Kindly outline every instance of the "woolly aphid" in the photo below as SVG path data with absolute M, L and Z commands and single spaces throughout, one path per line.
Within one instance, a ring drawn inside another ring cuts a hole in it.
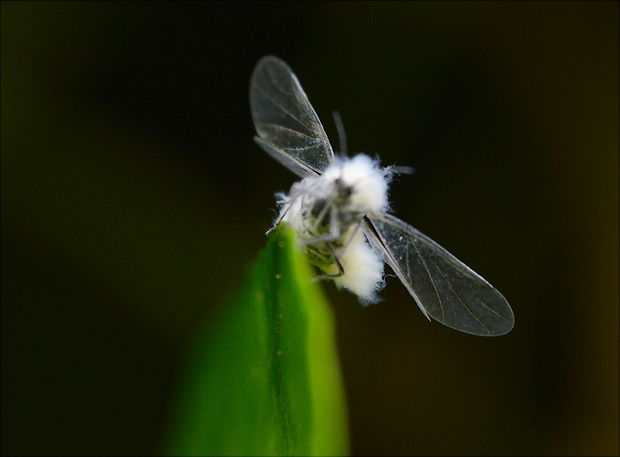
M 343 127 L 337 115 L 336 120 L 341 139 L 341 156 L 336 156 L 320 121 L 296 77 L 286 63 L 274 56 L 266 56 L 259 61 L 252 74 L 250 88 L 250 102 L 254 124 L 258 134 L 254 139 L 267 153 L 303 179 L 292 185 L 290 192 L 276 194 L 280 211 L 273 228 L 283 221 L 295 230 L 301 249 L 312 263 L 324 272 L 318 279 L 332 279 L 337 286 L 355 293 L 363 304 L 378 302 L 378 293 L 384 286 L 384 262 L 388 264 L 411 294 L 425 316 L 459 331 L 480 336 L 498 336 L 508 333 L 514 326 L 514 315 L 506 299 L 484 279 L 424 234 L 389 213 L 388 188 L 392 176 L 407 169 L 395 167 L 381 168 L 378 162 L 363 154 L 347 158 Z

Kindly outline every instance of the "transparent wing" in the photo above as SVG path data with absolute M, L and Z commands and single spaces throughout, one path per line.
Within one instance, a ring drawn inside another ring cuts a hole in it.
M 385 260 L 395 272 L 413 297 L 424 314 L 449 327 L 466 333 L 483 336 L 498 336 L 508 333 L 514 326 L 514 316 L 511 308 L 506 299 L 484 279 L 435 242 L 411 226 L 388 213 L 368 215 L 365 230 L 372 245 L 383 254 Z
M 261 59 L 256 66 L 251 77 L 250 92 L 250 102 L 253 120 L 258 136 L 254 140 L 269 154 L 301 177 L 321 173 L 333 160 L 334 153 L 320 121 L 296 77 L 286 63 L 274 56 L 266 56 Z

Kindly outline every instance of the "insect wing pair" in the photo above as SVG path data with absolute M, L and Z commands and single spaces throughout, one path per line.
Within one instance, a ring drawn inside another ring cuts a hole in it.
M 384 261 L 391 267 L 413 297 L 425 316 L 432 318 L 449 327 L 466 333 L 483 336 L 499 336 L 507 333 L 513 328 L 514 320 L 512 309 L 504 297 L 483 278 L 439 245 L 416 229 L 387 212 L 368 213 L 362 218 L 361 227 L 369 242 L 381 255 Z M 320 176 L 335 159 L 333 150 L 321 123 L 296 77 L 286 63 L 274 56 L 266 56 L 259 61 L 251 77 L 250 100 L 253 119 L 258 135 L 255 140 L 266 152 L 300 177 Z

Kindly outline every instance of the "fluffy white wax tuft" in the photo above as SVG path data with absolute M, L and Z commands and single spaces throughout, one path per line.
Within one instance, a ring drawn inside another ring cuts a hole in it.
M 345 275 L 333 279 L 338 288 L 344 288 L 357 295 L 361 303 L 366 305 L 379 302 L 377 294 L 384 288 L 385 284 L 383 279 L 384 273 L 384 263 L 379 254 L 369 245 L 362 232 L 358 229 L 354 238 L 342 253 L 338 257 L 342 265 Z M 332 266 L 329 273 L 336 273 L 337 269 Z
M 337 160 L 327 168 L 321 177 L 327 182 L 333 182 L 338 179 L 342 180 L 346 184 L 351 187 L 352 191 L 349 204 L 347 209 L 362 213 L 376 213 L 383 212 L 387 209 L 388 203 L 387 197 L 389 181 L 384 171 L 379 167 L 378 163 L 366 155 L 359 154 L 351 159 L 346 158 Z

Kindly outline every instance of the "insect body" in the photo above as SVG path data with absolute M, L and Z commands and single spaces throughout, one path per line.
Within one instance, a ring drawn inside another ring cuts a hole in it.
M 310 262 L 322 269 L 327 275 L 318 278 L 332 278 L 338 287 L 343 287 L 358 295 L 363 303 L 377 302 L 376 294 L 383 286 L 383 261 L 378 252 L 369 245 L 360 229 L 364 216 L 369 213 L 385 212 L 388 206 L 387 191 L 388 170 L 379 168 L 377 164 L 367 156 L 361 154 L 351 159 L 336 159 L 321 175 L 307 177 L 292 186 L 289 195 L 279 194 L 282 207 L 279 219 L 291 225 L 296 231 L 303 244 L 303 249 Z
M 336 157 L 326 134 L 295 75 L 283 60 L 268 55 L 259 61 L 252 75 L 250 89 L 250 100 L 253 119 L 258 135 L 255 140 L 266 152 L 303 179 L 293 185 L 288 194 L 277 194 L 281 210 L 274 227 L 284 221 L 296 231 L 308 260 L 326 273 L 316 279 L 333 279 L 338 287 L 346 288 L 359 296 L 363 304 L 377 301 L 377 294 L 383 287 L 384 261 L 392 268 L 427 318 L 432 318 L 454 329 L 481 336 L 496 336 L 508 333 L 514 325 L 513 312 L 505 298 L 484 279 L 432 240 L 414 228 L 388 213 L 388 184 L 395 171 L 392 167 L 382 168 L 368 156 L 360 154 L 352 158 Z

